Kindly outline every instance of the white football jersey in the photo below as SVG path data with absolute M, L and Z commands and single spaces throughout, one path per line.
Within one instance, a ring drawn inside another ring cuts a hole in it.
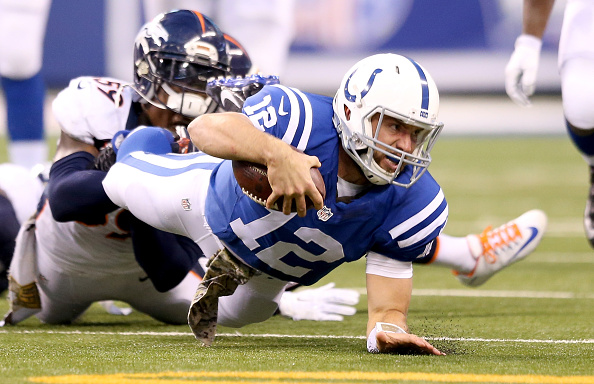
M 133 89 L 124 82 L 115 79 L 102 77 L 79 77 L 70 81 L 69 86 L 60 92 L 54 100 L 52 105 L 53 113 L 63 132 L 73 138 L 88 144 L 94 144 L 93 138 L 100 140 L 110 140 L 117 131 L 125 129 L 134 93 Z
M 121 274 L 142 270 L 135 260 L 130 234 L 120 219 L 123 210 L 119 209 L 107 215 L 104 224 L 91 226 L 78 222 L 59 223 L 53 219 L 47 200 L 36 221 L 36 233 L 38 257 L 48 259 L 63 271 L 81 273 L 88 275 Z M 93 144 L 93 139 L 110 140 L 116 132 L 125 129 L 129 117 L 134 91 L 123 82 L 111 78 L 91 77 L 80 77 L 70 81 L 69 86 L 60 92 L 53 103 L 53 111 L 63 131 L 72 137 L 89 144 Z
M 106 215 L 104 225 L 87 225 L 74 221 L 62 223 L 58 222 L 53 219 L 49 205 L 46 201 L 36 221 L 37 257 L 49 260 L 62 271 L 93 276 L 109 274 L 127 274 L 141 269 L 135 259 L 130 232 L 127 229 L 121 217 L 123 210 L 119 209 Z

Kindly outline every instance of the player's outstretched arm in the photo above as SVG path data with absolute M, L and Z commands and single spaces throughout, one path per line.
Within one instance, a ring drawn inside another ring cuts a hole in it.
M 368 337 L 367 346 L 369 352 L 374 353 L 419 354 L 442 355 L 444 354 L 425 340 L 415 335 L 408 333 L 408 328 L 406 320 L 412 289 L 412 278 L 390 278 L 371 274 L 367 274 L 368 311 L 369 316 L 367 333 Z
M 314 203 L 315 209 L 321 209 L 323 205 L 323 199 L 312 180 L 310 172 L 311 167 L 319 168 L 321 164 L 317 157 L 308 155 L 295 151 L 290 145 L 275 137 L 256 128 L 251 122 L 247 116 L 237 113 L 204 114 L 194 120 L 188 127 L 188 131 L 195 146 L 209 155 L 225 159 L 249 161 L 267 166 L 269 182 L 272 188 L 272 193 L 267 201 L 267 207 L 271 207 L 278 198 L 284 195 L 283 206 L 283 213 L 290 214 L 293 200 L 297 203 L 297 212 L 300 216 L 304 216 L 306 212 L 305 195 L 309 196 Z

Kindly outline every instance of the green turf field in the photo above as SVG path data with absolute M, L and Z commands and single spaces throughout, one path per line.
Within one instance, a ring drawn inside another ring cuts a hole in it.
M 414 281 L 415 290 L 408 317 L 412 332 L 426 337 L 449 355 L 440 357 L 379 355 L 367 354 L 365 347 L 366 303 L 364 294 L 357 314 L 341 323 L 296 322 L 276 317 L 264 323 L 237 330 L 221 328 L 213 348 L 200 348 L 187 326 L 166 326 L 138 313 L 125 317 L 109 315 L 96 305 L 73 326 L 45 326 L 33 318 L 15 327 L 0 328 L 0 383 L 76 383 L 177 384 L 193 382 L 210 383 L 392 383 L 594 383 L 594 254 L 584 238 L 581 221 L 588 185 L 588 170 L 566 137 L 516 138 L 441 138 L 434 151 L 431 171 L 441 184 L 450 204 L 450 216 L 446 233 L 457 235 L 480 231 L 488 224 L 498 225 L 532 208 L 542 208 L 549 216 L 549 231 L 536 252 L 476 289 L 463 288 L 448 270 L 432 267 L 416 267 Z M 364 288 L 364 263 L 360 261 L 339 268 L 319 284 L 335 281 L 339 287 Z M 6 313 L 7 303 L 3 297 L 0 301 L 0 314 Z

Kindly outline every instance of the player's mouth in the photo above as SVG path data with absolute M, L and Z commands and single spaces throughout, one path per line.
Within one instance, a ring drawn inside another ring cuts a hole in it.
M 384 167 L 385 170 L 392 173 L 396 171 L 398 167 L 400 161 L 400 157 L 390 156 L 386 156 L 383 163 L 384 163 L 386 167 Z

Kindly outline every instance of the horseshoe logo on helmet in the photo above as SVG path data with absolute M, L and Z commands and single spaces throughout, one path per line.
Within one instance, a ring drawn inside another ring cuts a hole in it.
M 373 72 L 368 80 L 366 85 L 361 94 L 361 99 L 364 98 L 369 91 L 374 82 L 375 78 L 379 73 L 383 72 L 383 70 L 377 67 Z M 356 72 L 357 68 L 348 78 L 345 84 L 344 90 L 345 98 L 351 102 L 355 102 L 357 96 L 352 94 L 348 91 L 349 84 L 352 77 Z

